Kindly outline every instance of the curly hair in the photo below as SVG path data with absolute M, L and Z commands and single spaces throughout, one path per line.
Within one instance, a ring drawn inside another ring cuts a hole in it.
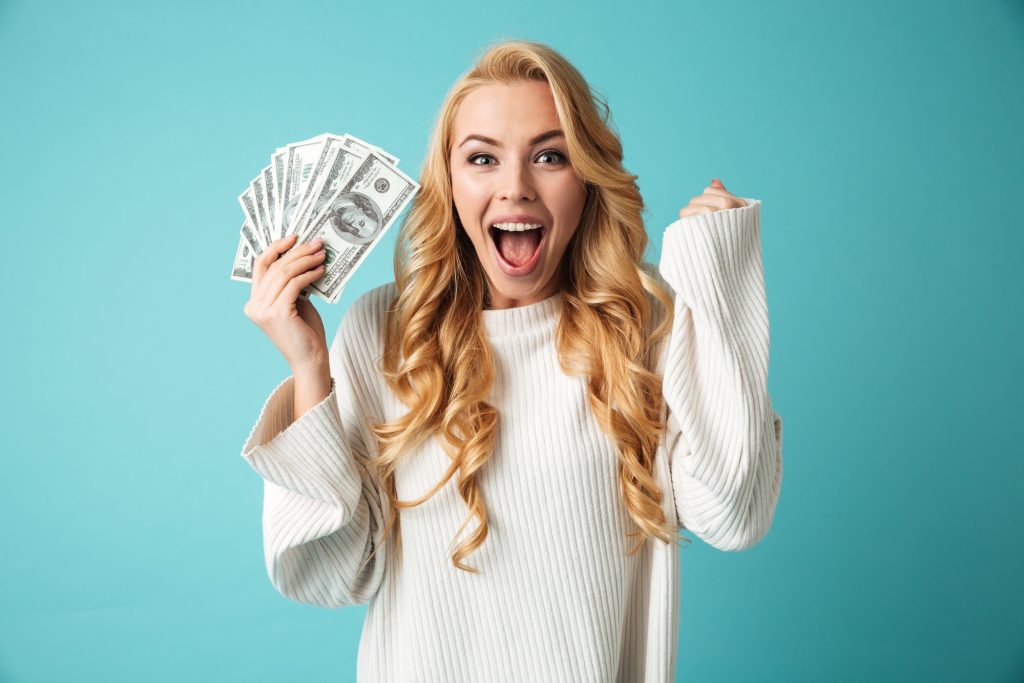
M 665 426 L 661 419 L 662 377 L 650 369 L 657 348 L 672 326 L 672 297 L 656 273 L 649 272 L 642 258 L 648 242 L 642 217 L 644 206 L 636 181 L 624 168 L 621 142 L 611 126 L 609 106 L 562 55 L 544 44 L 514 39 L 493 45 L 453 84 L 440 109 L 421 173 L 421 187 L 399 232 L 394 259 L 396 295 L 388 307 L 381 370 L 390 388 L 409 411 L 393 421 L 369 424 L 380 454 L 371 461 L 391 506 L 385 532 L 394 527 L 397 554 L 401 555 L 400 510 L 420 505 L 440 490 L 457 471 L 456 489 L 470 511 L 455 536 L 476 516 L 478 527 L 451 555 L 454 567 L 475 573 L 480 571 L 462 561 L 486 540 L 489 524 L 477 474 L 490 457 L 496 440 L 499 411 L 486 401 L 494 380 L 494 360 L 481 315 L 488 295 L 485 274 L 468 236 L 461 228 L 453 200 L 449 161 L 455 117 L 462 101 L 470 91 L 483 84 L 537 81 L 549 83 L 574 170 L 586 185 L 586 202 L 579 224 L 556 274 L 564 297 L 555 339 L 562 372 L 587 378 L 589 404 L 602 429 L 616 445 L 620 486 L 626 508 L 640 530 L 626 535 L 644 537 L 627 553 L 633 555 L 650 536 L 668 543 L 680 540 L 661 507 L 662 495 L 653 475 L 654 456 Z M 442 479 L 418 500 L 398 501 L 394 474 L 401 458 L 429 437 L 435 437 L 452 462 Z

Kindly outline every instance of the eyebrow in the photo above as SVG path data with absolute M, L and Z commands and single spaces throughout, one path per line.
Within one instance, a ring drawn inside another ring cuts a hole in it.
M 553 129 L 540 134 L 528 142 L 532 146 L 551 138 L 560 136 L 564 137 L 564 133 L 559 129 Z M 458 146 L 460 147 L 470 140 L 477 140 L 501 148 L 503 144 L 492 138 L 477 134 L 469 134 Z

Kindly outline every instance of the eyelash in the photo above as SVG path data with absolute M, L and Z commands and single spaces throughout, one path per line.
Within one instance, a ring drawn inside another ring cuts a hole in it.
M 492 155 L 485 153 L 477 153 L 468 158 L 468 162 L 472 165 L 484 166 L 494 164 L 476 164 L 474 160 L 481 157 L 489 157 L 493 158 Z M 551 154 L 556 155 L 559 159 L 558 163 L 564 163 L 566 160 L 566 156 L 560 152 L 552 149 L 553 150 L 547 150 L 541 153 L 540 156 Z

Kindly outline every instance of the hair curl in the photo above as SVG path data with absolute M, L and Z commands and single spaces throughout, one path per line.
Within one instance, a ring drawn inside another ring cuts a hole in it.
M 480 522 L 470 537 L 453 551 L 453 566 L 476 574 L 479 570 L 461 561 L 483 543 L 488 534 L 487 514 L 477 476 L 493 451 L 499 418 L 497 408 L 486 401 L 494 380 L 494 360 L 481 315 L 488 295 L 485 274 L 469 238 L 459 224 L 452 193 L 449 160 L 455 117 L 466 94 L 482 84 L 539 81 L 549 83 L 574 169 L 585 183 L 587 197 L 580 223 L 567 247 L 557 275 L 564 298 L 555 339 L 563 372 L 588 378 L 588 401 L 601 428 L 617 446 L 620 485 L 626 508 L 640 530 L 627 536 L 644 536 L 628 553 L 633 555 L 650 536 L 668 543 L 680 540 L 661 509 L 662 494 L 653 475 L 654 456 L 663 431 L 661 376 L 650 370 L 656 350 L 671 328 L 673 313 L 671 294 L 642 260 L 648 241 L 642 217 L 644 205 L 635 179 L 622 165 L 622 144 L 611 126 L 609 106 L 562 55 L 544 44 L 514 39 L 493 45 L 453 84 L 440 109 L 421 174 L 420 189 L 399 232 L 394 260 L 397 295 L 388 308 L 381 370 L 392 391 L 409 410 L 394 421 L 370 424 L 380 453 L 372 462 L 392 508 L 383 535 L 394 526 L 397 554 L 401 556 L 400 510 L 420 505 L 439 491 L 457 471 L 457 491 L 470 510 L 455 539 L 473 516 Z M 402 457 L 433 435 L 452 461 L 442 479 L 418 500 L 398 500 L 394 474 Z

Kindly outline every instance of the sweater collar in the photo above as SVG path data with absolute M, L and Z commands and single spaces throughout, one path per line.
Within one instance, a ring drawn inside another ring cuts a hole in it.
M 482 319 L 489 337 L 494 338 L 521 336 L 536 330 L 550 330 L 557 322 L 560 316 L 563 296 L 561 290 L 548 298 L 531 304 L 505 309 L 481 309 Z

